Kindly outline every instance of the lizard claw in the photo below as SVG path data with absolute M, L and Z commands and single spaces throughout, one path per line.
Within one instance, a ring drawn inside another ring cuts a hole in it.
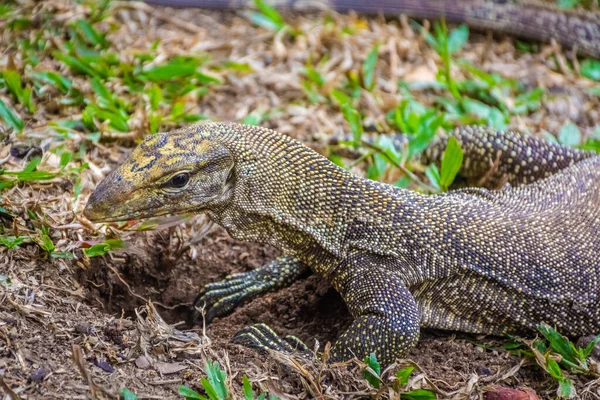
M 218 282 L 207 284 L 199 293 L 194 302 L 194 308 L 192 317 L 193 321 L 197 321 L 201 316 L 201 310 L 205 310 L 205 319 L 207 323 L 211 322 L 214 318 L 226 315 L 233 311 L 235 307 L 264 293 L 268 292 L 271 288 L 270 282 L 260 280 L 257 273 L 258 270 L 248 272 L 235 274 L 227 276 L 225 280 Z
M 210 322 L 216 317 L 224 316 L 230 313 L 239 305 L 263 294 L 288 286 L 305 274 L 310 271 L 306 265 L 293 257 L 287 256 L 277 259 L 256 270 L 229 275 L 222 281 L 206 285 L 200 292 L 194 302 L 194 308 L 192 314 L 192 322 L 197 321 L 202 315 L 205 310 L 205 322 Z
M 265 351 L 273 350 L 289 354 L 298 353 L 311 354 L 310 350 L 301 340 L 294 336 L 288 335 L 282 338 L 268 326 L 263 323 L 248 326 L 236 333 L 232 339 L 232 343 L 239 344 L 253 349 Z

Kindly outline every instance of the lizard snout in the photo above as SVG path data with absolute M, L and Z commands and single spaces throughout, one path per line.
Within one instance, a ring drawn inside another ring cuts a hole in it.
M 98 184 L 96 188 L 90 196 L 86 206 L 83 211 L 83 215 L 88 219 L 93 222 L 109 221 L 117 214 L 123 211 L 123 205 L 131 194 L 131 188 L 123 181 L 121 176 L 116 171 Z
M 106 194 L 102 189 L 102 182 L 94 191 L 89 198 L 87 203 L 83 211 L 83 215 L 89 220 L 93 222 L 101 221 L 109 215 L 110 215 L 111 203 L 115 207 L 114 201 L 110 201 L 109 196 L 106 196 Z

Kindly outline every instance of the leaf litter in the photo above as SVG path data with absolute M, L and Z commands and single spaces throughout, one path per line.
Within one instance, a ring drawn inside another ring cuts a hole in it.
M 92 3 L 63 1 L 20 2 L 0 17 L 1 42 L 0 141 L 1 234 L 0 263 L 0 389 L 13 398 L 114 398 L 125 388 L 141 398 L 178 398 L 179 384 L 201 392 L 205 364 L 216 361 L 225 369 L 234 398 L 242 398 L 242 375 L 246 375 L 255 388 L 283 398 L 398 398 L 391 384 L 395 371 L 406 365 L 414 368 L 405 390 L 430 389 L 441 398 L 478 398 L 501 387 L 534 389 L 542 399 L 556 395 L 556 383 L 532 362 L 503 350 L 504 339 L 428 330 L 410 356 L 382 374 L 383 387 L 378 391 L 363 378 L 361 360 L 327 367 L 316 360 L 274 353 L 265 356 L 229 343 L 229 338 L 247 323 L 266 322 L 281 334 L 293 334 L 327 353 L 328 345 L 351 321 L 338 293 L 314 276 L 238 308 L 232 315 L 189 330 L 185 323 L 192 301 L 200 286 L 224 278 L 227 274 L 255 269 L 279 254 L 274 248 L 234 241 L 203 217 L 188 216 L 122 224 L 92 225 L 79 214 L 94 186 L 125 157 L 144 135 L 202 119 L 243 121 L 267 126 L 292 136 L 327 154 L 327 138 L 349 136 L 358 142 L 364 134 L 394 131 L 387 115 L 409 97 L 431 108 L 441 89 L 432 84 L 441 72 L 462 80 L 469 74 L 442 58 L 425 33 L 417 31 L 405 17 L 389 20 L 348 15 L 284 14 L 271 31 L 243 13 L 172 9 L 117 1 Z M 600 97 L 593 60 L 581 63 L 582 76 L 569 66 L 573 56 L 550 43 L 531 53 L 518 50 L 515 38 L 471 34 L 467 42 L 462 27 L 451 41 L 451 52 L 487 74 L 481 79 L 510 78 L 525 88 L 523 94 L 507 96 L 506 104 L 516 110 L 506 125 L 540 135 L 552 132 L 563 142 L 575 145 L 595 136 L 600 119 Z M 573 380 L 579 396 L 597 399 L 599 381 L 577 375 Z M 399 177 L 378 159 L 377 178 L 392 183 Z M 488 107 L 470 100 L 469 111 L 493 117 Z M 355 163 L 351 170 L 368 176 L 368 165 Z M 536 97 L 525 90 L 543 88 L 544 96 Z M 463 88 L 449 84 L 450 90 L 461 97 Z M 446 171 L 441 186 L 449 185 Z

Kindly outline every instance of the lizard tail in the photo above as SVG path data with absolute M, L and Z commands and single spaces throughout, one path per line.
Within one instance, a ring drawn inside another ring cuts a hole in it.
M 452 22 L 469 24 L 473 28 L 511 34 L 529 39 L 547 42 L 553 39 L 564 47 L 576 49 L 579 53 L 600 59 L 600 14 L 596 13 L 557 9 L 546 4 L 538 3 L 529 0 L 518 4 L 502 0 L 485 1 L 481 0 L 467 0 L 463 1 L 449 0 L 273 0 L 269 2 L 278 8 L 308 11 L 331 9 L 341 12 L 353 10 L 365 14 L 382 14 L 393 18 L 403 13 L 416 19 L 431 19 L 443 17 Z M 197 7 L 217 9 L 238 9 L 252 6 L 253 0 L 144 0 L 151 4 L 180 7 Z

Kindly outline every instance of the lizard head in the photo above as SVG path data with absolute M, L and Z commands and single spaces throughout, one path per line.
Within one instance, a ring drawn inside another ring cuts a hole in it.
M 83 213 L 90 221 L 118 221 L 143 218 L 168 214 L 180 214 L 192 212 L 199 212 L 216 207 L 228 199 L 233 178 L 235 162 L 232 153 L 217 140 L 211 140 L 209 130 L 200 129 L 192 131 L 189 127 L 167 133 L 160 133 L 147 137 L 117 169 L 111 172 L 104 180 L 100 182 L 90 197 Z

